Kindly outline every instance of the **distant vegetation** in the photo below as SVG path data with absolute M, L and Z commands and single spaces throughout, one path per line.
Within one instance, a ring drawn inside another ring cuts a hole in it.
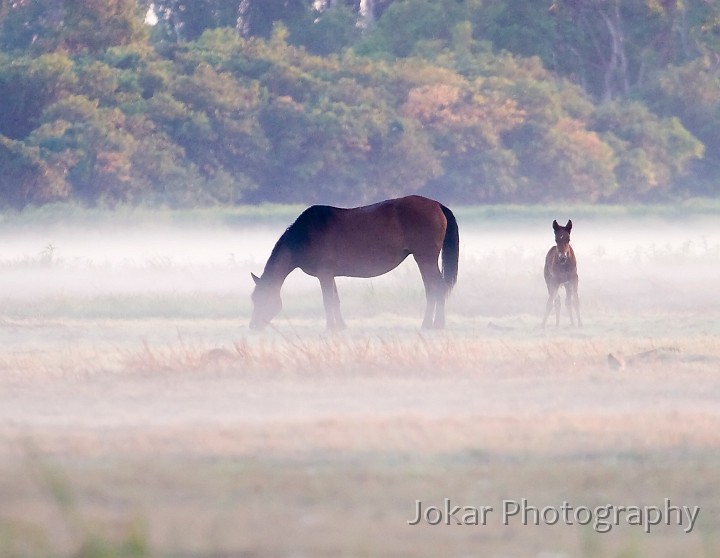
M 692 196 L 717 196 L 720 167 L 720 5 L 702 0 L 540 0 L 390 0 L 360 3 L 351 1 L 269 0 L 167 0 L 151 3 L 145 0 L 26 0 L 0 3 L 0 205 L 15 208 L 66 200 L 86 205 L 137 204 L 174 207 L 265 202 L 304 203 L 317 202 L 356 203 L 413 192 L 424 193 L 453 203 L 628 202 L 659 201 Z

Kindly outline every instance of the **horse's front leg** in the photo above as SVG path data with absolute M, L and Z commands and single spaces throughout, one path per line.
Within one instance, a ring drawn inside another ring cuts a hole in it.
M 339 298 L 335 281 L 334 276 L 330 275 L 320 275 L 318 278 L 320 282 L 323 298 L 324 307 L 326 315 L 326 326 L 328 330 L 338 330 L 346 327 L 341 315 L 339 305 Z
M 541 324 L 541 328 L 545 328 L 547 320 L 556 302 L 559 287 L 556 285 L 548 284 L 548 299 L 546 305 L 546 310 Z M 559 312 L 556 316 L 556 322 L 560 323 L 559 322 Z
M 556 292 L 554 303 L 556 320 L 556 328 L 559 328 L 560 321 L 561 305 L 560 295 L 559 292 Z
M 574 309 L 577 319 L 577 323 L 578 327 L 582 328 L 582 321 L 580 316 L 580 312 L 579 308 L 580 306 L 578 294 L 578 281 L 576 280 L 569 284 L 569 288 L 572 293 L 572 308 Z M 571 314 L 572 316 L 572 310 L 570 310 Z M 570 305 L 570 301 L 568 304 Z
M 572 327 L 575 327 L 575 319 L 573 311 L 574 309 L 574 300 L 575 298 L 572 285 L 571 283 L 566 283 L 566 306 L 570 321 Z
M 339 296 L 335 279 L 333 276 L 332 280 L 332 284 L 334 296 L 334 300 L 333 313 L 334 319 L 335 329 L 345 329 L 346 325 L 342 316 L 340 309 L 340 303 Z

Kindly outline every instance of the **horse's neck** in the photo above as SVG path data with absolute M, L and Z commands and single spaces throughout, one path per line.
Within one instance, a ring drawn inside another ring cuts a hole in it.
M 263 274 L 263 279 L 271 282 L 280 288 L 285 279 L 294 268 L 292 264 L 292 255 L 288 247 L 282 246 L 278 246 L 273 251 L 266 264 Z

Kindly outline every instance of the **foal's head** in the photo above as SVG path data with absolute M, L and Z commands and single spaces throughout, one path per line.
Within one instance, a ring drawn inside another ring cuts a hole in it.
M 570 256 L 570 233 L 572 229 L 572 222 L 570 219 L 564 227 L 559 225 L 555 219 L 553 222 L 553 229 L 555 233 L 555 240 L 557 248 L 557 258 L 560 263 L 566 263 Z
M 270 322 L 282 309 L 282 304 L 279 287 L 266 280 L 253 274 L 251 274 L 255 284 L 255 288 L 251 296 L 253 304 L 253 311 L 250 323 L 250 329 L 261 329 L 270 323 Z

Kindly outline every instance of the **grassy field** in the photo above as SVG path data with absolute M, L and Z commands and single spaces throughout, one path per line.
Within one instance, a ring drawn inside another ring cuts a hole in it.
M 0 547 L 1 557 L 362 557 L 369 556 L 598 557 L 717 556 L 720 551 L 720 293 L 720 234 L 712 208 L 698 204 L 667 208 L 461 208 L 456 211 L 461 229 L 460 279 L 448 303 L 448 328 L 442 332 L 420 332 L 424 298 L 417 270 L 410 261 L 382 279 L 338 281 L 348 331 L 326 334 L 318 282 L 295 272 L 283 289 L 284 311 L 266 332 L 248 331 L 250 271 L 259 273 L 274 242 L 299 208 L 194 212 L 99 212 L 53 208 L 5 217 L 0 224 L 4 252 L 0 258 Z M 538 329 L 545 303 L 542 262 L 552 240 L 551 219 L 574 219 L 573 242 L 579 261 L 583 330 L 570 329 L 563 309 L 560 328 Z M 665 503 L 700 508 L 691 533 L 688 524 L 632 525 L 625 516 L 605 534 L 592 525 L 502 520 L 502 502 L 525 500 L 536 508 L 662 507 Z M 463 507 L 493 506 L 485 525 L 409 525 L 417 502 L 442 508 L 446 499 Z

